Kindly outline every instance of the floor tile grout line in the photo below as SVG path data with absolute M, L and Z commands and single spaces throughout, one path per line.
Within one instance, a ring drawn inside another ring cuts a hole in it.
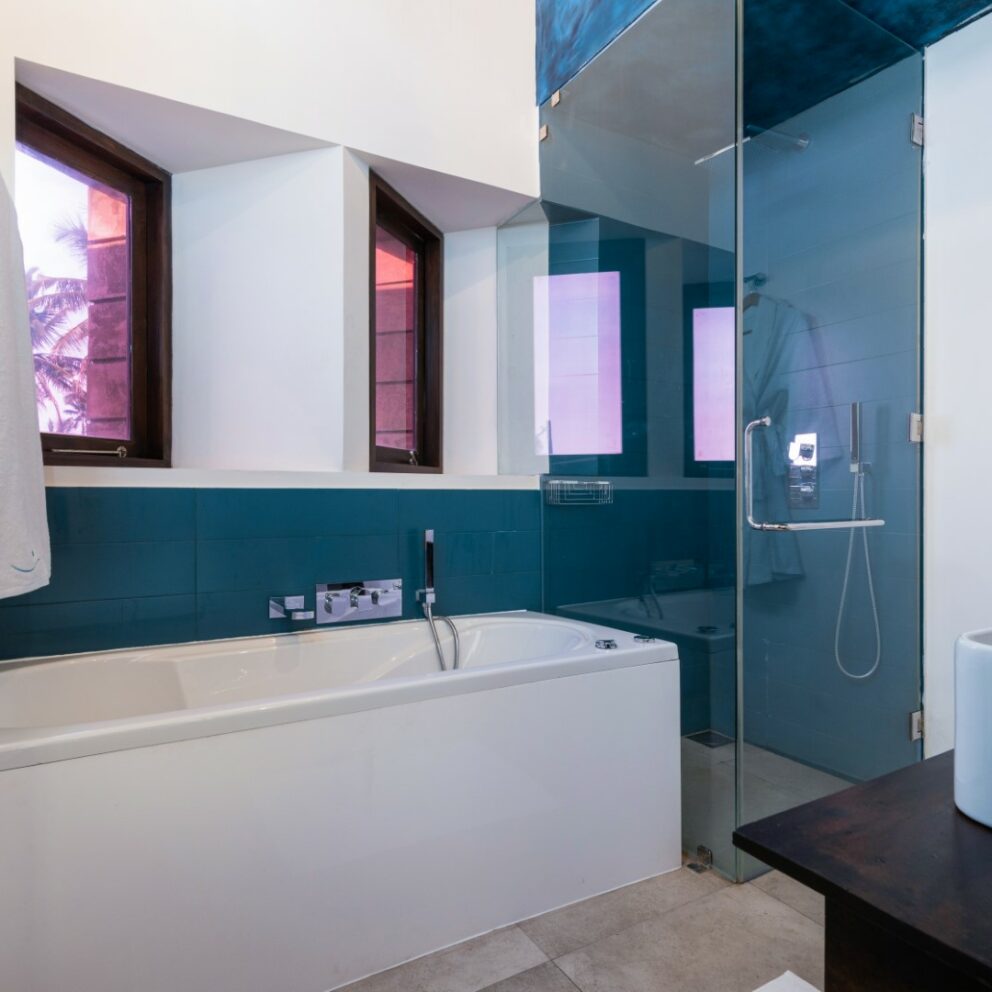
M 540 964 L 530 966 L 477 990 L 474 992 L 491 992 L 492 989 L 497 988 L 505 983 L 534 971 L 550 966 L 565 979 L 570 988 L 574 989 L 578 992 L 584 992 L 557 964 L 554 960 L 549 958 Z
M 558 964 L 556 960 L 551 960 L 550 962 L 557 972 L 562 975 L 572 988 L 576 989 L 579 992 L 585 992 Z
M 645 923 L 651 921 L 660 919 L 668 914 L 698 901 L 717 894 L 735 884 L 721 878 L 721 882 L 726 882 L 718 887 L 708 892 L 701 893 L 658 913 L 653 913 L 630 925 L 604 934 L 554 957 L 548 955 L 549 959 L 555 963 L 572 954 L 586 949 L 603 940 L 609 939 Z M 625 886 L 619 889 L 615 889 L 597 896 L 589 897 L 593 899 L 600 898 L 604 895 L 608 895 L 614 892 L 622 891 Z M 580 903 L 573 903 L 561 909 L 565 909 L 582 904 Z M 522 928 L 522 924 L 530 921 L 525 920 L 515 925 Z M 548 915 L 561 910 L 553 910 L 548 914 L 541 915 Z M 540 915 L 530 919 L 541 919 Z M 689 871 L 684 866 L 680 870 Z M 650 877 L 641 881 L 650 881 Z M 642 883 L 630 883 L 635 886 Z M 660 875 L 652 878 L 665 877 Z M 543 948 L 539 948 L 544 954 Z
M 804 911 L 786 901 L 779 896 L 763 888 L 762 886 L 755 884 L 756 880 L 753 879 L 748 882 L 743 884 L 749 885 L 766 895 L 774 899 L 781 904 L 804 917 L 811 922 L 823 928 L 825 925 L 822 921 L 815 918 Z
M 742 884 L 750 887 L 756 891 L 780 904 L 792 912 L 802 917 L 806 920 L 823 929 L 825 928 L 825 924 L 811 917 L 806 913 L 770 892 L 766 891 L 759 886 L 755 885 L 753 880 Z
M 551 958 L 520 926 L 521 920 L 514 923 L 501 927 L 480 936 L 487 936 L 491 934 L 507 931 L 515 931 L 529 943 L 538 953 L 544 957 L 544 961 L 536 965 L 529 965 L 479 989 L 475 992 L 486 992 L 493 987 L 515 978 L 537 968 L 553 963 Z M 461 944 L 457 944 L 452 946 L 458 948 Z M 468 938 L 470 940 L 479 938 Z

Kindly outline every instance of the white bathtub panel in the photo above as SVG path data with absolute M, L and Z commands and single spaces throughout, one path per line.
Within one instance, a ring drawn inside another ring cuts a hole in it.
M 0 775 L 0 880 L 5 924 L 0 929 L 0 968 L 5 992 L 274 992 L 320 992 L 464 938 L 678 866 L 680 859 L 678 666 L 657 663 L 512 686 L 218 736 L 114 752 L 7 771 Z

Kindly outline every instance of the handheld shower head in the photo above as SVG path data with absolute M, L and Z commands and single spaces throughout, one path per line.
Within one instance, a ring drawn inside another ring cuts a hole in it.
M 862 469 L 861 448 L 861 402 L 852 402 L 850 416 L 850 472 L 861 473 Z

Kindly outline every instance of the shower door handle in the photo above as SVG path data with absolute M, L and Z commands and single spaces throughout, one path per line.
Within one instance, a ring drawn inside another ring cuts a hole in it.
M 760 427 L 770 427 L 772 422 L 770 417 L 766 416 L 747 423 L 744 433 L 744 466 L 745 512 L 748 525 L 753 529 L 766 532 L 791 532 L 825 530 L 856 529 L 884 526 L 885 521 L 881 519 L 861 519 L 797 522 L 768 522 L 755 520 L 753 509 L 753 432 Z

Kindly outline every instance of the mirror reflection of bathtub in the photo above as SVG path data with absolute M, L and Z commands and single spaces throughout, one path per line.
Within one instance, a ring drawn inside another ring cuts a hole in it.
M 683 736 L 705 730 L 714 730 L 729 737 L 734 737 L 735 663 L 735 594 L 732 586 L 663 592 L 648 592 L 640 595 L 561 606 L 555 611 L 570 618 L 599 623 L 671 641 L 678 646 L 681 663 L 681 711 Z

